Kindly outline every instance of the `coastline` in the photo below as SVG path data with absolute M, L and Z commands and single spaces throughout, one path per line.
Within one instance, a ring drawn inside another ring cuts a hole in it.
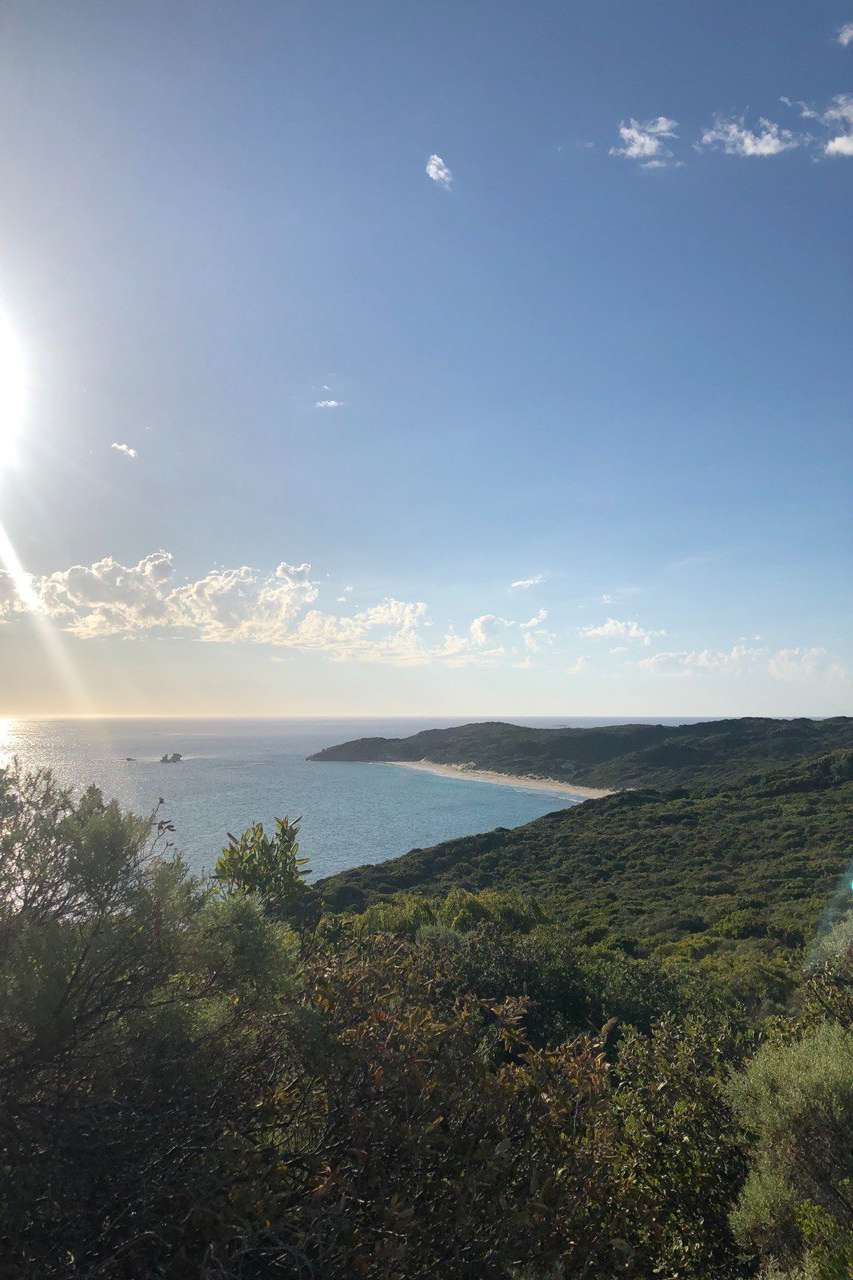
M 422 760 L 418 761 L 390 761 L 382 762 L 393 766 L 431 773 L 441 776 L 465 779 L 540 791 L 547 791 L 572 796 L 581 800 L 603 798 L 615 794 L 615 790 L 587 787 L 544 777 L 509 774 L 488 770 L 482 770 L 459 764 L 443 764 Z

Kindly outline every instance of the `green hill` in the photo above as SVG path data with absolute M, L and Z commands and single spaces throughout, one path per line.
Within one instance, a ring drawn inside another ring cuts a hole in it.
M 381 864 L 352 869 L 319 883 L 332 909 L 359 911 L 398 892 L 439 895 L 452 888 L 520 890 L 548 903 L 549 913 L 574 927 L 579 942 L 617 941 L 635 954 L 701 951 L 702 955 L 752 949 L 768 955 L 778 950 L 788 953 L 811 940 L 821 917 L 836 897 L 852 854 L 850 837 L 853 815 L 853 751 L 840 751 L 702 793 L 629 791 L 560 811 L 513 830 L 501 829 L 416 850 Z
M 631 724 L 593 728 L 534 728 L 501 722 L 469 724 L 448 729 L 424 731 L 404 739 L 362 738 L 325 749 L 311 756 L 310 760 L 368 762 L 415 761 L 462 764 L 512 774 L 549 777 L 561 781 L 602 788 L 696 786 L 710 788 L 752 772 L 761 771 L 825 752 L 853 747 L 853 718 L 838 717 L 826 720 L 745 718 L 676 726 Z

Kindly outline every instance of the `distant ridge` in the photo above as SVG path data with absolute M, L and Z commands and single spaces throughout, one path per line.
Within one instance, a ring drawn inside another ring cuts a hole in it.
M 605 788 L 685 786 L 707 788 L 825 752 L 853 747 L 853 718 L 841 717 L 819 720 L 804 718 L 783 720 L 750 717 L 681 725 L 628 724 L 589 728 L 535 728 L 504 722 L 473 723 L 447 729 L 426 730 L 405 738 L 362 738 L 324 749 L 308 758 L 320 762 L 376 762 L 427 761 L 438 764 L 456 764 L 513 775 L 545 777 L 566 783 Z

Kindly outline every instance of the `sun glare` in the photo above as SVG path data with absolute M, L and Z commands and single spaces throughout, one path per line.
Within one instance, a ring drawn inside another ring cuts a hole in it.
M 27 372 L 24 352 L 13 326 L 4 312 L 0 309 L 0 469 L 14 460 L 16 444 L 22 429 L 27 396 Z
M 0 718 L 0 768 L 6 767 L 9 763 L 11 759 L 14 733 L 14 721 L 10 718 Z

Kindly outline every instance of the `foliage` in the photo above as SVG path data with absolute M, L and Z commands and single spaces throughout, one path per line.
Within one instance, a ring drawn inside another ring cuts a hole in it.
M 730 1087 L 731 1101 L 742 1124 L 753 1136 L 753 1166 L 732 1220 L 738 1235 L 758 1251 L 785 1265 L 804 1263 L 807 1275 L 815 1267 L 815 1254 L 823 1255 L 816 1273 L 827 1280 L 847 1276 L 853 1263 L 853 1154 L 850 1137 L 853 1127 L 853 1031 L 829 1022 L 788 1045 L 765 1045 Z
M 354 923 L 357 933 L 364 934 L 383 932 L 414 938 L 420 930 L 432 926 L 464 933 L 484 924 L 526 933 L 545 918 L 536 902 L 517 892 L 502 892 L 487 890 L 474 893 L 456 887 L 441 898 L 430 899 L 412 894 L 400 894 L 373 904 Z
M 92 788 L 76 802 L 44 772 L 25 778 L 16 767 L 0 776 L 0 1256 L 4 1276 L 156 1274 L 155 1258 L 205 1246 L 208 1221 L 227 1211 L 246 1165 L 264 1165 L 259 1139 L 270 1124 L 269 1100 L 277 1081 L 284 1030 L 268 1020 L 272 1000 L 295 985 L 292 936 L 251 903 L 216 902 L 159 841 L 169 826 L 124 815 Z
M 268 837 L 261 823 L 252 824 L 239 838 L 229 835 L 229 843 L 218 859 L 214 872 L 214 879 L 226 893 L 239 892 L 256 895 L 271 916 L 300 928 L 316 925 L 320 912 L 320 905 L 316 892 L 303 881 L 309 860 L 299 857 L 299 820 L 291 822 L 286 818 L 276 820 L 274 836 Z
M 778 1022 L 770 1038 L 744 1070 L 731 1081 L 728 1092 L 738 1118 L 751 1139 L 751 1169 L 731 1220 L 740 1238 L 779 1267 L 810 1280 L 846 1280 L 853 1271 L 853 1002 L 853 916 L 839 922 L 817 949 L 798 997 L 795 1017 Z
M 719 838 L 745 869 L 787 864 L 779 831 L 791 828 L 790 787 L 820 781 L 795 836 L 829 863 L 843 809 L 843 779 L 821 765 L 699 800 L 637 796 L 587 807 L 603 821 L 597 841 L 589 817 L 578 823 L 586 852 L 572 854 L 576 897 L 525 894 L 539 855 L 547 878 L 566 854 L 514 832 L 485 885 L 453 883 L 451 863 L 419 892 L 377 893 L 362 913 L 318 917 L 318 897 L 304 881 L 295 823 L 281 820 L 270 837 L 258 823 L 226 848 L 211 882 L 196 880 L 168 844 L 169 824 L 126 815 L 92 789 L 77 800 L 45 774 L 0 773 L 0 1273 L 14 1280 L 134 1280 L 138 1275 L 166 1280 L 422 1280 L 589 1280 L 600 1275 L 635 1280 L 747 1280 L 755 1258 L 781 1280 L 839 1280 L 850 1261 L 849 1216 L 853 951 L 849 923 L 841 923 L 814 951 L 789 1011 L 767 1024 L 751 1025 L 738 1004 L 735 966 L 710 971 L 694 959 L 696 912 L 702 912 L 707 959 L 773 941 L 763 956 L 796 970 L 792 928 L 755 935 L 763 920 L 757 884 L 712 910 L 694 903 L 691 934 L 620 931 L 593 902 L 619 908 L 594 887 L 626 854 L 630 821 L 636 823 L 633 917 L 648 920 L 662 891 L 667 857 L 682 856 L 674 872 L 700 878 L 700 849 L 666 842 L 668 805 L 703 805 L 704 842 Z M 751 842 L 736 824 L 748 813 L 754 825 Z M 730 825 L 715 837 L 710 827 L 726 813 Z M 687 914 L 687 889 L 669 908 Z
M 647 1037 L 631 1029 L 620 1044 L 615 1071 L 614 1110 L 620 1122 L 621 1140 L 617 1163 L 622 1194 L 641 1195 L 645 1211 L 638 1216 L 637 1248 L 642 1250 L 649 1274 L 675 1278 L 718 1279 L 741 1274 L 741 1259 L 727 1222 L 733 1191 L 743 1179 L 745 1162 L 734 1128 L 724 1086 L 729 1068 L 741 1059 L 746 1045 L 743 1035 L 727 1019 L 710 1022 L 703 1016 L 689 1015 L 681 1021 L 668 1014 L 653 1026 Z
M 353 869 L 320 882 L 318 887 L 330 908 L 357 912 L 400 893 L 434 896 L 458 887 L 474 894 L 490 888 L 533 895 L 552 918 L 563 920 L 574 932 L 577 943 L 615 945 L 634 955 L 655 955 L 662 961 L 703 971 L 711 983 L 726 986 L 737 999 L 771 1010 L 782 1008 L 800 975 L 795 951 L 810 938 L 848 863 L 853 784 L 847 773 L 853 752 L 806 761 L 761 778 L 701 795 L 628 792 L 555 813 L 521 827 L 454 840 L 375 865 Z

